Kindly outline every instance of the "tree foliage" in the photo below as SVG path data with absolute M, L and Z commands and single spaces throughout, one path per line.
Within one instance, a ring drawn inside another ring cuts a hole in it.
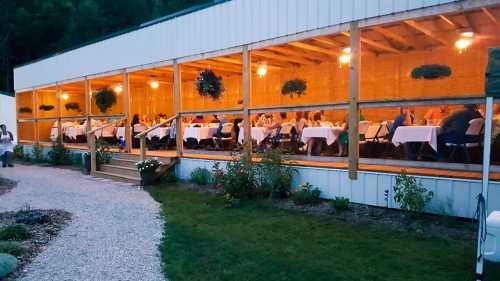
M 0 90 L 12 91 L 12 67 L 17 65 L 76 46 L 103 36 L 111 34 L 130 27 L 136 26 L 142 23 L 158 17 L 164 16 L 191 6 L 212 1 L 210 0 L 124 0 L 118 1 L 108 0 L 0 0 Z

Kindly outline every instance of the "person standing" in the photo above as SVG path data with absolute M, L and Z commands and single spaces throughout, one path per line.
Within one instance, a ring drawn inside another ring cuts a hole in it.
M 12 156 L 14 148 L 13 140 L 14 142 L 13 134 L 9 131 L 8 131 L 6 126 L 7 125 L 4 124 L 0 125 L 0 156 L 2 163 L 2 167 L 13 167 L 12 160 Z

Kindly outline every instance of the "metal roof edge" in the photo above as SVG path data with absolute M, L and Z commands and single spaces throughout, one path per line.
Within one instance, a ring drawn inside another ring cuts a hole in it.
M 16 94 L 12 92 L 8 92 L 0 91 L 0 95 L 4 95 L 14 97 L 15 95 Z
M 101 36 L 97 38 L 68 48 L 27 62 L 14 66 L 14 70 L 22 67 L 42 61 L 59 55 L 94 44 L 100 42 L 128 33 L 135 31 L 170 20 L 206 9 L 231 1 L 232 0 L 213 0 L 213 1 L 193 6 L 165 16 L 142 23 L 138 25 L 127 28 L 107 35 Z

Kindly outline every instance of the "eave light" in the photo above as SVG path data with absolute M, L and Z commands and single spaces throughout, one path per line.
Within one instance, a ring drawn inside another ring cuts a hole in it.
M 463 32 L 460 34 L 460 38 L 455 42 L 455 46 L 459 51 L 460 54 L 469 47 L 470 47 L 473 41 L 474 33 L 470 31 L 465 31 L 467 32 Z
M 263 78 L 267 73 L 267 65 L 265 64 L 261 64 L 257 70 L 257 73 L 260 78 Z
M 349 48 L 345 48 L 342 50 L 342 54 L 339 57 L 339 62 L 340 66 L 347 64 L 349 64 L 351 60 L 351 49 Z
M 122 85 L 116 85 L 114 88 L 114 92 L 118 94 L 122 92 L 123 90 L 123 89 Z
M 149 84 L 152 89 L 156 89 L 159 88 L 159 84 L 160 85 L 158 81 L 154 80 L 151 80 L 149 83 Z
M 67 93 L 63 93 L 61 96 L 62 99 L 64 100 L 68 100 L 69 99 L 69 95 Z

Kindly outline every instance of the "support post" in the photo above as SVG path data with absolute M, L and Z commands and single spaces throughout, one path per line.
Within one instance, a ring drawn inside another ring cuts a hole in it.
M 174 90 L 173 88 L 174 95 L 174 99 L 176 119 L 176 153 L 178 157 L 182 156 L 183 149 L 183 145 L 182 120 L 180 113 L 181 113 L 181 93 L 182 89 L 181 88 L 182 80 L 180 67 L 177 60 L 174 60 L 173 65 L 173 72 L 174 84 L 173 82 Z
M 93 177 L 94 176 L 97 170 L 97 165 L 96 160 L 97 162 L 96 155 L 96 145 L 95 134 L 93 133 L 87 135 L 89 147 L 90 155 L 90 161 L 91 169 L 90 173 Z
M 488 214 L 488 190 L 489 184 L 490 166 L 491 148 L 492 130 L 493 108 L 493 97 L 486 97 L 486 107 L 485 126 L 483 148 L 483 156 L 482 179 L 482 195 L 484 199 L 485 203 L 485 209 L 486 217 Z M 481 231 L 480 230 L 485 226 L 481 225 L 486 222 L 480 219 L 479 220 L 479 228 L 477 242 L 476 277 L 477 280 L 482 280 L 483 272 L 484 268 L 484 243 Z
M 57 103 L 56 107 L 57 115 L 57 125 L 58 123 L 57 132 L 57 138 L 56 140 L 60 141 L 62 144 L 63 140 L 62 124 L 62 120 L 61 101 L 61 88 L 59 84 L 57 82 L 56 85 L 56 99 Z
M 130 113 L 130 88 L 129 77 L 128 73 L 124 70 L 123 77 L 123 83 L 122 81 L 123 87 L 124 109 L 123 109 L 125 116 L 124 126 L 125 130 L 125 138 L 126 146 L 125 150 L 126 152 L 130 152 L 131 148 L 131 144 L 132 140 L 131 136 Z
M 244 140 L 244 144 L 246 149 L 251 152 L 252 150 L 251 123 L 249 109 L 250 105 L 251 87 L 251 74 L 252 76 L 251 67 L 251 54 L 248 49 L 248 45 L 243 46 L 243 73 L 242 77 L 243 81 L 242 80 L 243 86 L 243 108 Z
M 350 42 L 351 54 L 350 71 L 349 94 L 349 116 L 348 125 L 349 145 L 348 149 L 349 167 L 349 178 L 353 180 L 357 180 L 358 169 L 359 165 L 359 111 L 358 100 L 359 96 L 360 66 L 361 58 L 360 53 L 361 49 L 360 38 L 360 32 L 358 22 L 354 22 L 350 24 Z
M 144 161 L 146 158 L 146 147 L 145 136 L 141 136 L 140 139 L 140 161 Z
M 36 90 L 34 88 L 32 91 L 32 102 L 34 126 L 34 143 L 38 145 L 39 143 L 38 123 L 38 115 Z
M 91 112 L 91 91 L 90 82 L 86 76 L 84 81 L 85 101 L 85 116 L 87 127 L 86 125 L 86 130 L 88 133 L 91 129 L 91 122 L 90 118 Z M 86 143 L 90 144 L 88 139 Z M 89 137 L 88 135 L 87 138 Z

